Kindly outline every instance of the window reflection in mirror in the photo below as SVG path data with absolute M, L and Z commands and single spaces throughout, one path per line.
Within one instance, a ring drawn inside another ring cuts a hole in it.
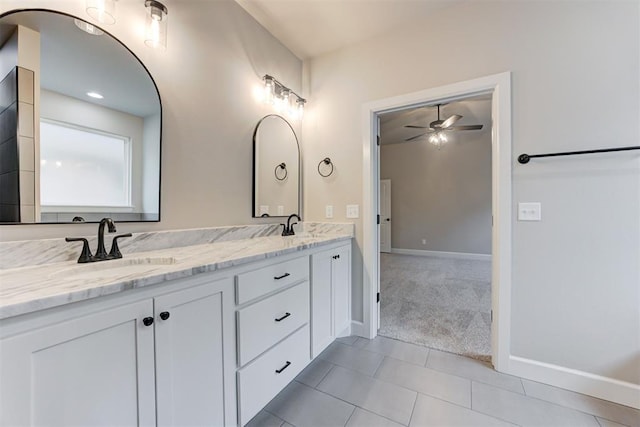
M 13 99 L 0 99 L 0 103 L 10 114 L 0 114 L 0 123 L 5 129 L 8 123 L 15 122 L 13 131 L 3 132 L 0 153 L 16 153 L 9 169 L 2 165 L 0 186 L 14 185 L 19 189 L 12 193 L 4 186 L 1 193 L 14 194 L 8 201 L 0 196 L 0 223 L 71 222 L 75 216 L 89 221 L 98 221 L 107 215 L 117 221 L 158 221 L 160 217 L 160 172 L 161 106 L 158 90 L 147 69 L 129 49 L 106 32 L 96 36 L 81 30 L 74 22 L 77 18 L 61 13 L 36 9 L 8 12 L 0 17 L 0 79 L 10 89 L 1 93 L 14 94 Z M 31 123 L 30 129 L 23 125 L 26 121 Z M 22 76 L 32 76 L 29 81 Z M 3 215 L 9 211 L 13 216 Z
M 254 172 L 253 217 L 259 217 L 288 216 L 293 213 L 300 214 L 300 162 L 299 149 L 297 137 L 292 127 L 283 117 L 276 115 L 269 115 L 262 118 L 258 123 L 254 132 Z

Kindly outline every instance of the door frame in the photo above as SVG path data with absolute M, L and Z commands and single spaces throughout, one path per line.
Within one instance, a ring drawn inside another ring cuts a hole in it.
M 378 316 L 377 289 L 379 285 L 379 238 L 377 220 L 379 209 L 379 147 L 376 140 L 379 131 L 378 114 L 395 111 L 435 102 L 447 102 L 485 93 L 492 93 L 492 213 L 493 217 L 492 240 L 492 316 L 491 335 L 492 363 L 497 371 L 509 372 L 511 307 L 512 229 L 512 163 L 511 159 L 512 145 L 511 114 L 511 71 L 497 74 L 370 102 L 363 105 L 362 126 L 363 160 L 363 306 L 363 332 L 370 340 L 377 335 Z

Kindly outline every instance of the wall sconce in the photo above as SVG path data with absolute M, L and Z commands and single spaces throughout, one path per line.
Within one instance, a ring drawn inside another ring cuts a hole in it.
M 296 119 L 301 119 L 303 115 L 306 100 L 285 86 L 273 77 L 269 75 L 265 75 L 263 78 L 264 84 L 264 102 L 268 104 L 274 105 L 278 112 L 285 111 L 291 116 Z
M 168 9 L 161 3 L 155 0 L 146 0 L 145 5 L 147 12 L 145 31 L 145 44 L 150 47 L 155 48 L 166 49 L 167 41 L 167 19 Z
M 86 11 L 88 15 L 100 24 L 109 25 L 115 24 L 116 20 L 115 18 L 116 0 L 86 0 Z

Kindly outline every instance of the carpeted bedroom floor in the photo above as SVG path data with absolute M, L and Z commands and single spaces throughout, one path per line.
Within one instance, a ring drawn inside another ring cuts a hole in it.
M 381 314 L 379 335 L 483 360 L 490 360 L 491 261 L 454 259 L 381 253 Z

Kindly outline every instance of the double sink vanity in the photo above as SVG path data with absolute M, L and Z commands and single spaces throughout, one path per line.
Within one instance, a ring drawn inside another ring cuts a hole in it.
M 237 227 L 136 234 L 122 243 L 123 259 L 80 264 L 70 260 L 0 270 L 0 425 L 175 425 L 243 426 L 254 416 L 336 337 L 350 332 L 351 246 L 354 226 L 337 224 L 321 232 L 311 224 L 303 224 L 305 229 L 292 236 L 280 236 L 276 225 Z M 28 242 L 7 242 L 0 254 L 19 253 Z M 45 253 L 52 253 L 57 241 L 41 241 Z M 175 241 L 190 242 L 189 246 L 174 246 Z

